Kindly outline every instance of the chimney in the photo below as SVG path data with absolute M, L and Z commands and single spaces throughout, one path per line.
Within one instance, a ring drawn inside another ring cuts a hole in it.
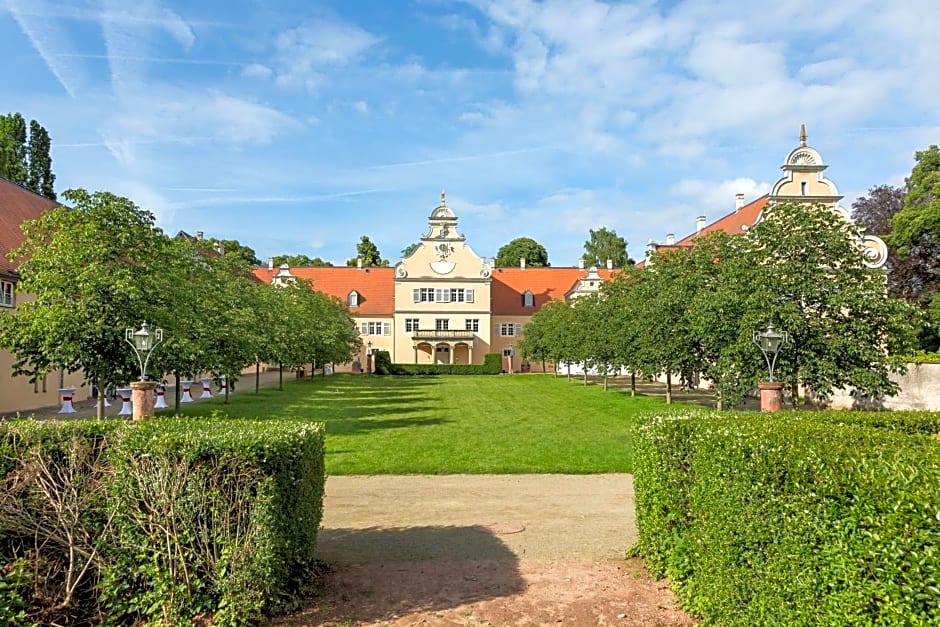
M 525 270 L 526 264 L 525 257 L 521 257 L 520 260 L 520 268 L 521 270 Z
M 675 241 L 675 235 L 672 233 L 668 233 L 666 236 L 666 245 L 674 245 Z
M 585 266 L 585 262 L 583 258 L 584 257 L 582 257 L 578 259 L 578 269 L 580 270 L 584 270 Z
M 606 261 L 606 266 L 608 271 L 612 271 L 613 267 L 613 260 L 609 258 Z
M 706 216 L 701 215 L 696 218 L 696 233 L 701 232 L 705 228 L 706 224 Z
M 744 193 L 737 193 L 735 196 L 735 211 L 740 210 L 744 205 Z
M 273 257 L 269 257 L 267 266 L 269 270 L 273 270 L 274 268 L 274 259 Z
M 202 231 L 197 231 L 196 234 L 196 239 L 201 241 L 202 240 L 204 239 L 204 232 Z
M 361 270 L 363 266 L 362 264 L 362 260 L 361 258 L 357 258 L 357 269 Z

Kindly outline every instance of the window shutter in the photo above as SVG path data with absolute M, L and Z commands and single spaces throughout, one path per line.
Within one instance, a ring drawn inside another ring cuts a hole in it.
M 499 336 L 500 334 L 500 325 L 499 323 L 495 323 L 494 326 L 494 334 L 495 336 Z
M 413 302 L 417 303 L 420 302 L 420 291 L 418 288 L 414 288 L 413 291 Z
M 361 335 L 368 335 L 368 325 L 366 322 L 362 322 L 361 325 Z
M 390 335 L 390 323 L 386 322 L 383 322 L 382 325 L 383 331 L 383 335 Z
M 514 328 L 514 335 L 517 336 L 521 336 L 522 332 L 522 326 L 524 326 L 520 323 L 515 323 Z
M 466 289 L 465 292 L 465 301 L 469 303 L 475 302 L 474 301 L 474 290 L 472 289 Z

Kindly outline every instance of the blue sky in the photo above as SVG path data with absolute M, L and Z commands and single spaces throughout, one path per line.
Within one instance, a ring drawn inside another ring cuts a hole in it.
M 641 259 L 647 240 L 690 233 L 699 214 L 712 220 L 732 210 L 736 191 L 751 200 L 768 191 L 805 121 L 810 143 L 822 153 L 847 206 L 875 184 L 901 184 L 913 165 L 914 152 L 940 140 L 940 5 L 934 0 L 774 0 L 687 0 L 675 2 L 368 0 L 336 1 L 0 0 L 0 109 L 40 120 L 52 136 L 57 191 L 77 187 L 123 194 L 156 214 L 161 228 L 241 240 L 262 258 L 281 253 L 302 253 L 341 263 L 353 256 L 358 238 L 366 233 L 393 262 L 421 233 L 442 189 L 460 218 L 460 229 L 478 254 L 490 256 L 513 237 L 530 236 L 547 247 L 552 265 L 574 265 L 591 228 L 607 226 L 627 238 L 631 255 Z

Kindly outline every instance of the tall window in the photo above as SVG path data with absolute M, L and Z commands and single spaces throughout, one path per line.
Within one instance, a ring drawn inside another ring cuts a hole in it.
M 405 318 L 405 332 L 413 332 L 419 330 L 419 319 L 415 318 Z
M 498 334 L 498 335 L 504 337 L 514 337 L 522 334 L 522 324 L 518 323 L 500 323 L 496 325 Z
M 470 303 L 474 302 L 474 290 L 469 288 L 413 288 L 413 302 L 418 303 L 428 302 L 433 303 L 465 302 Z
M 534 296 L 532 292 L 527 289 L 522 295 L 522 303 L 523 307 L 535 307 L 535 301 Z
M 479 332 L 479 319 L 465 319 L 465 330 L 475 332 Z
M 435 288 L 415 288 L 413 291 L 413 298 L 414 302 L 435 302 Z
M 14 296 L 14 283 L 9 281 L 4 281 L 0 280 L 0 306 L 9 307 L 13 307 L 15 303 Z
M 802 181 L 800 185 L 801 185 L 801 195 L 805 196 L 806 194 L 807 196 L 807 183 L 806 181 Z
M 449 319 L 443 319 L 439 318 L 435 320 L 435 330 L 441 331 L 442 330 L 449 330 Z

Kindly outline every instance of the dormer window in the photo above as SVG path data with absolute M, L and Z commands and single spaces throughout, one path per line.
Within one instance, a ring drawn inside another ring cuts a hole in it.
M 533 294 L 530 290 L 526 290 L 522 295 L 522 306 L 529 308 L 535 307 L 535 299 Z
M 355 289 L 348 294 L 347 299 L 347 307 L 358 307 L 360 303 L 360 295 Z
M 807 193 L 807 183 L 806 181 L 802 181 L 800 185 L 801 185 L 801 195 L 806 197 Z
M 13 308 L 15 304 L 14 289 L 15 291 L 14 283 L 10 281 L 0 280 L 0 306 Z

